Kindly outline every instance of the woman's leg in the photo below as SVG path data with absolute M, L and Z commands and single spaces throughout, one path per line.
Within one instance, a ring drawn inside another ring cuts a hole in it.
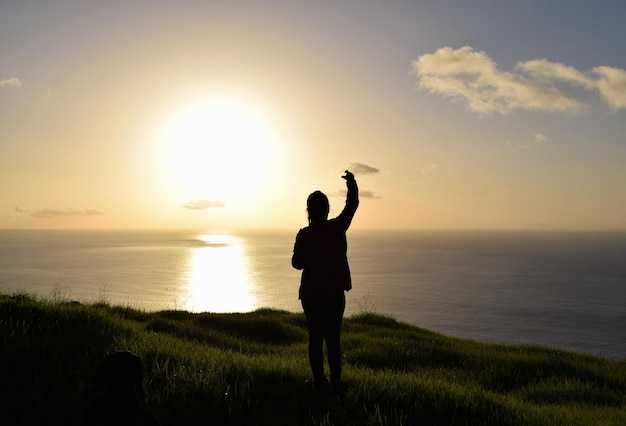
M 345 309 L 345 294 L 331 300 L 327 308 L 327 317 L 325 334 L 326 338 L 326 343 L 328 351 L 328 358 L 330 373 L 331 384 L 335 387 L 341 386 L 342 360 L 342 355 L 340 341 L 340 337 L 342 321 Z
M 319 300 L 307 300 L 303 299 L 302 304 L 305 314 L 307 320 L 309 340 L 308 348 L 310 365 L 312 370 L 315 385 L 320 387 L 326 385 L 327 381 L 324 373 L 323 358 L 324 325 L 325 321 L 325 315 L 323 306 Z

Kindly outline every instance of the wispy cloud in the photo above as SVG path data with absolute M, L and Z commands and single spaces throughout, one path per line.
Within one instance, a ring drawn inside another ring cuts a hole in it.
M 382 198 L 382 197 L 375 194 L 372 191 L 368 190 L 360 190 L 359 193 L 359 197 L 361 198 L 365 198 L 378 199 Z
M 556 82 L 561 82 L 579 86 L 589 89 L 594 89 L 596 85 L 595 81 L 583 73 L 572 67 L 556 62 L 551 62 L 545 59 L 538 59 L 516 64 L 516 70 L 526 73 L 534 80 L 536 84 L 548 84 Z
M 66 209 L 47 208 L 31 212 L 31 216 L 41 218 L 57 217 L 66 216 L 94 216 L 103 215 L 103 213 L 94 209 L 86 209 L 78 210 L 70 208 Z M 26 211 L 16 208 L 16 212 L 26 212 Z
M 422 55 L 412 62 L 412 70 L 418 80 L 418 84 L 429 91 L 465 103 L 471 111 L 481 114 L 499 113 L 504 114 L 519 110 L 529 110 L 574 113 L 579 111 L 586 105 L 577 98 L 576 87 L 597 93 L 615 111 L 626 107 L 626 71 L 618 68 L 603 66 L 596 67 L 585 73 L 564 64 L 543 59 L 538 59 L 518 63 L 512 71 L 504 71 L 484 52 L 475 50 L 468 45 L 455 50 L 450 47 L 441 48 L 434 53 Z
M 187 209 L 196 210 L 201 210 L 210 208 L 215 207 L 223 207 L 226 205 L 222 201 L 208 200 L 193 200 L 195 201 L 190 201 L 180 205 L 182 207 Z
M 439 167 L 437 163 L 434 163 L 426 167 L 422 168 L 421 173 L 424 175 L 431 173 L 437 170 L 438 166 Z
M 12 78 L 4 79 L 0 79 L 0 87 L 21 87 L 24 83 L 19 79 L 15 77 L 10 77 Z
M 359 193 L 359 198 L 379 199 L 383 198 L 382 197 L 375 194 L 372 191 L 368 190 L 361 190 L 360 188 Z M 329 195 L 332 197 L 346 197 L 347 193 L 347 190 L 343 189 L 341 189 Z
M 601 77 L 597 81 L 597 87 L 605 101 L 610 105 L 613 110 L 617 110 L 626 108 L 626 71 L 621 69 L 607 66 L 601 66 L 593 69 L 593 72 Z
M 356 175 L 378 174 L 381 170 L 377 168 L 372 166 L 357 162 L 353 162 L 348 165 L 348 170 L 349 170 Z
M 534 139 L 539 142 L 544 142 L 548 140 L 547 136 L 541 133 L 537 133 L 533 135 Z
M 14 209 L 2 208 L 0 208 L 0 220 L 16 218 L 26 213 L 28 213 L 28 211 L 20 209 L 19 207 L 14 207 Z

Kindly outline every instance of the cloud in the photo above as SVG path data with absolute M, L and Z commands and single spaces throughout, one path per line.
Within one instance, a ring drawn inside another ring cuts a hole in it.
M 466 104 L 471 111 L 481 114 L 499 113 L 504 114 L 519 110 L 527 110 L 574 113 L 582 109 L 586 105 L 576 98 L 574 88 L 580 88 L 597 93 L 614 110 L 626 108 L 626 70 L 605 66 L 593 68 L 589 73 L 584 73 L 573 67 L 543 59 L 538 59 L 518 63 L 513 72 L 500 70 L 496 63 L 484 52 L 475 50 L 468 45 L 455 50 L 450 47 L 439 48 L 435 53 L 422 55 L 412 62 L 412 72 L 416 75 L 419 85 L 429 91 Z
M 380 172 L 380 169 L 361 163 L 355 162 L 348 164 L 348 170 L 357 175 L 376 174 Z
M 0 87 L 20 87 L 23 85 L 22 81 L 15 77 L 10 77 L 12 78 L 4 79 L 0 80 Z
M 359 198 L 381 199 L 382 197 L 374 194 L 372 191 L 368 190 L 359 190 Z M 347 193 L 347 190 L 343 189 L 329 195 L 332 197 L 346 197 Z
M 594 89 L 596 85 L 595 81 L 581 72 L 570 66 L 555 62 L 551 62 L 544 58 L 525 62 L 517 64 L 516 69 L 526 73 L 534 79 L 536 83 L 540 82 L 546 84 L 554 82 L 561 82 L 583 87 L 587 89 Z
M 194 201 L 190 201 L 180 205 L 182 207 L 187 209 L 196 210 L 200 210 L 209 208 L 214 207 L 224 207 L 225 205 L 222 201 L 202 200 L 196 200 Z
M 548 140 L 548 138 L 543 134 L 541 133 L 537 133 L 533 135 L 533 136 L 536 141 L 543 142 Z
M 383 197 L 376 195 L 371 191 L 367 190 L 366 190 L 360 190 L 359 192 L 359 196 L 360 198 L 364 198 L 379 199 Z
M 438 167 L 439 167 L 437 163 L 434 163 L 430 165 L 430 166 L 422 168 L 421 172 L 422 172 L 423 175 L 434 172 Z
M 599 80 L 597 82 L 597 87 L 601 95 L 604 99 L 614 111 L 621 109 L 626 108 L 626 71 L 621 69 L 607 66 L 601 66 L 593 69 L 593 72 L 599 76 Z
M 64 216 L 92 216 L 103 215 L 103 213 L 98 211 L 94 209 L 88 209 L 78 210 L 70 208 L 64 209 L 47 208 L 32 212 L 31 216 L 35 217 L 44 218 Z M 26 212 L 23 210 L 19 209 L 19 213 L 20 212 Z M 18 210 L 18 208 L 16 208 L 16 213 Z

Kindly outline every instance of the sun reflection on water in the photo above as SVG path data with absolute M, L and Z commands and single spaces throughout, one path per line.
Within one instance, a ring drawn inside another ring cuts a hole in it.
M 241 240 L 235 237 L 227 235 L 203 235 L 194 240 L 196 247 L 192 249 L 188 264 L 187 291 L 185 301 L 185 310 L 200 312 L 247 312 L 255 309 L 255 298 L 253 294 L 253 286 L 245 253 L 245 247 Z

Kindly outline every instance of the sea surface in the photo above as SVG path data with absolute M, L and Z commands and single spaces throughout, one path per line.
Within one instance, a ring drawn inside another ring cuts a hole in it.
M 401 321 L 450 335 L 490 342 L 540 345 L 626 360 L 626 232 L 610 232 L 352 231 L 348 233 L 350 263 L 354 287 L 347 295 L 347 315 L 368 311 L 389 315 Z M 181 309 L 197 312 L 245 312 L 265 307 L 302 312 L 297 296 L 300 273 L 290 266 L 295 232 L 255 232 L 228 234 L 209 234 L 176 231 L 164 232 L 18 231 L 0 229 L 0 292 L 26 291 L 55 300 L 101 301 L 146 310 Z

